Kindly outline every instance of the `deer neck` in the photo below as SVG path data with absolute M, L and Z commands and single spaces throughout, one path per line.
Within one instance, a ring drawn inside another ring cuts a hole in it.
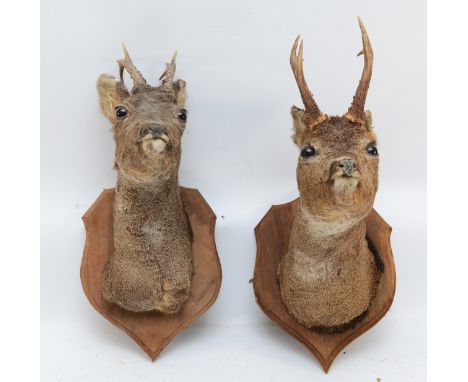
M 349 254 L 349 249 L 354 248 L 358 251 L 365 242 L 366 224 L 366 219 L 362 217 L 356 218 L 349 216 L 343 216 L 339 218 L 334 217 L 329 219 L 317 218 L 301 201 L 298 208 L 291 232 L 290 247 L 302 252 L 324 257 L 331 256 L 337 257 L 341 254 Z
M 151 184 L 145 184 L 137 183 L 124 177 L 119 175 L 117 182 L 116 193 L 116 208 L 113 213 L 121 212 L 126 215 L 139 215 L 147 213 L 150 210 L 157 210 L 156 216 L 163 218 L 173 214 L 174 209 L 179 209 L 183 208 L 180 193 L 180 189 L 178 181 L 178 173 L 172 174 L 167 178 Z M 119 204 L 125 206 L 125 211 L 118 208 Z

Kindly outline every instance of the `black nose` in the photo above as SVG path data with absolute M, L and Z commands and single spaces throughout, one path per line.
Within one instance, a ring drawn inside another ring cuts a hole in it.
M 157 124 L 150 124 L 141 129 L 140 133 L 142 137 L 147 136 L 145 135 L 151 134 L 153 138 L 156 138 L 162 136 L 163 134 L 167 134 L 167 130 L 161 125 Z
M 346 159 L 343 159 L 339 162 L 338 167 L 340 167 L 343 173 L 343 175 L 348 176 L 352 176 L 352 174 L 356 171 L 357 167 L 357 163 L 354 159 L 348 158 L 344 158 Z

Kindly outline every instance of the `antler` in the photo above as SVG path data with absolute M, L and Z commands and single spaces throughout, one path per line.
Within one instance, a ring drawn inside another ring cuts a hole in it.
M 323 114 L 318 107 L 306 82 L 303 71 L 303 41 L 300 42 L 298 55 L 297 52 L 297 47 L 300 36 L 299 34 L 296 39 L 292 48 L 290 58 L 290 63 L 305 107 L 308 115 L 310 127 L 313 127 L 327 119 L 327 115 Z
M 120 78 L 123 83 L 123 74 L 124 68 L 128 72 L 134 83 L 134 86 L 139 85 L 145 85 L 146 81 L 142 75 L 135 66 L 132 61 L 124 44 L 123 43 L 124 58 L 117 61 L 119 65 Z
M 159 79 L 163 81 L 162 86 L 170 87 L 172 84 L 175 73 L 176 67 L 176 63 L 177 51 L 175 51 L 172 58 L 170 63 L 166 65 L 166 69 L 162 74 Z
M 345 115 L 346 118 L 355 123 L 364 124 L 365 120 L 364 107 L 372 73 L 373 61 L 373 52 L 368 35 L 362 20 L 358 17 L 359 26 L 361 30 L 363 49 L 358 55 L 364 54 L 364 67 L 360 81 L 351 105 Z

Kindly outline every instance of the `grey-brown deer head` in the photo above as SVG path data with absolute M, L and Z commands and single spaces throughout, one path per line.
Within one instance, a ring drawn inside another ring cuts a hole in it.
M 152 183 L 160 179 L 164 179 L 177 172 L 181 156 L 180 144 L 187 117 L 187 113 L 184 108 L 185 98 L 185 82 L 181 80 L 173 81 L 176 68 L 176 53 L 161 76 L 162 83 L 158 86 L 149 85 L 133 63 L 127 51 L 124 46 L 124 58 L 118 61 L 120 72 L 120 80 L 106 74 L 101 75 L 96 83 L 100 99 L 101 110 L 113 125 L 114 136 L 116 144 L 115 163 L 120 175 L 136 183 Z M 130 92 L 126 87 L 123 78 L 124 69 L 128 72 L 134 84 Z
M 181 154 L 181 139 L 188 115 L 184 108 L 185 96 L 185 81 L 174 81 L 176 54 L 160 78 L 163 82 L 158 86 L 150 86 L 133 64 L 128 53 L 124 47 L 124 58 L 118 61 L 120 69 L 120 81 L 108 75 L 100 75 L 97 84 L 102 111 L 112 123 L 116 145 L 115 162 L 119 174 L 115 194 L 113 213 L 114 254 L 109 258 L 103 272 L 102 285 L 103 299 L 116 304 L 127 310 L 136 312 L 149 311 L 158 311 L 168 314 L 178 313 L 189 296 L 193 267 L 189 224 L 183 207 L 178 180 L 178 171 Z M 133 81 L 131 92 L 125 87 L 123 77 L 125 69 Z

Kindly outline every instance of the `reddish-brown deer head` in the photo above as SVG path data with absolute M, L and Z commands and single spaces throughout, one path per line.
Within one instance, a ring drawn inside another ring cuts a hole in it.
M 291 110 L 295 128 L 294 140 L 301 151 L 297 172 L 299 190 L 304 201 L 313 214 L 323 218 L 330 218 L 330 212 L 334 215 L 338 212 L 360 217 L 370 212 L 377 187 L 378 158 L 376 146 L 376 137 L 372 127 L 371 113 L 363 110 L 372 72 L 373 53 L 367 33 L 361 20 L 359 20 L 364 48 L 364 68 L 358 88 L 348 111 L 344 116 L 330 117 L 320 111 L 304 78 L 302 62 L 303 42 L 299 44 L 299 53 L 297 54 L 298 37 L 293 46 L 291 53 L 291 64 L 305 107 L 305 111 L 294 106 Z
M 282 296 L 289 311 L 301 323 L 308 327 L 333 330 L 344 327 L 365 312 L 374 294 L 377 277 L 373 256 L 368 250 L 365 238 L 365 219 L 372 209 L 378 182 L 378 157 L 375 134 L 372 127 L 371 113 L 363 111 L 372 72 L 373 52 L 364 24 L 359 20 L 363 45 L 364 67 L 360 81 L 351 105 L 345 115 L 330 117 L 321 112 L 305 80 L 302 63 L 303 43 L 297 38 L 291 51 L 290 62 L 305 108 L 292 107 L 291 112 L 294 124 L 294 141 L 301 151 L 297 168 L 297 179 L 300 196 L 300 207 L 292 229 L 289 251 L 284 257 L 280 266 L 280 281 Z

